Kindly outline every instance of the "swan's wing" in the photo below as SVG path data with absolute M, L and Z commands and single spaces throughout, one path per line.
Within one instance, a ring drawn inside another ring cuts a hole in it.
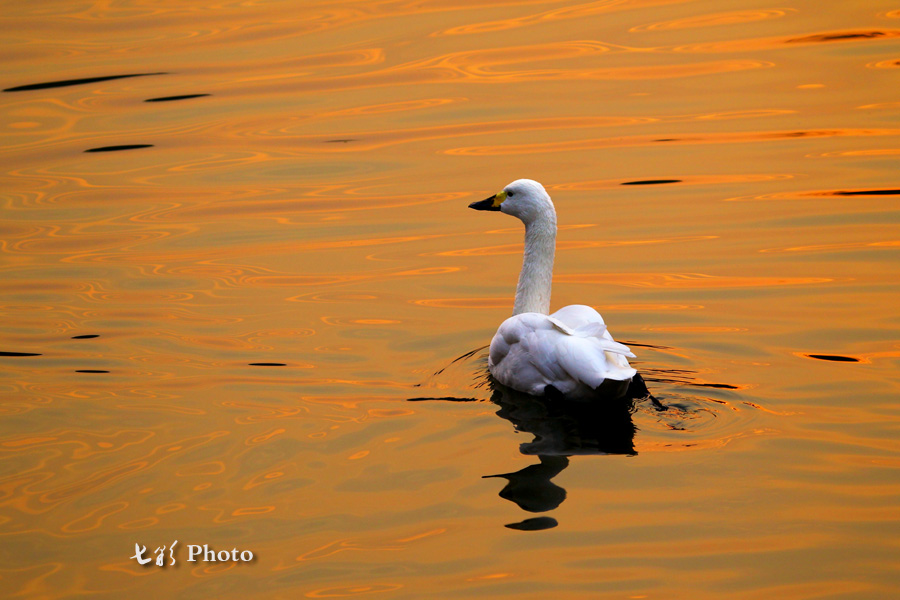
M 568 326 L 555 317 L 556 313 L 546 317 L 556 330 L 565 335 L 577 338 L 594 338 L 601 346 L 603 350 L 614 353 L 634 358 L 635 356 L 628 347 L 620 343 L 614 341 L 602 319 L 599 321 L 587 322 L 574 328 Z M 599 317 L 593 309 L 589 309 L 593 312 Z
M 603 318 L 596 310 L 589 306 L 583 305 L 568 305 L 551 314 L 550 316 L 563 323 L 569 327 L 574 329 L 589 323 L 595 323 L 604 324 Z
M 489 360 L 489 365 L 499 365 L 514 347 L 520 349 L 524 338 L 533 332 L 553 328 L 552 324 L 547 320 L 547 316 L 536 313 L 521 313 L 504 320 L 491 342 Z
M 611 335 L 608 339 L 605 335 L 603 335 L 590 338 L 597 341 L 602 349 L 607 352 L 624 356 L 631 358 L 636 358 L 636 355 L 632 353 L 629 347 L 611 339 Z M 608 335 L 607 330 L 602 333 Z
M 547 346 L 544 335 L 553 329 L 553 325 L 547 320 L 547 316 L 536 313 L 523 313 L 509 318 L 500 326 L 491 343 L 489 357 L 489 368 L 493 376 L 502 383 L 516 390 L 535 395 L 542 395 L 545 387 L 553 380 L 560 370 L 548 370 L 549 362 L 540 358 L 552 355 L 552 347 Z
M 566 335 L 575 335 L 575 330 L 567 325 L 563 322 L 558 320 L 552 316 L 546 316 L 548 322 L 557 330 L 562 333 Z
M 583 305 L 569 305 L 555 312 L 550 316 L 577 331 L 582 330 L 586 334 L 590 331 L 590 335 L 607 340 L 611 344 L 604 344 L 604 350 L 611 353 L 606 357 L 617 369 L 632 370 L 624 356 L 635 358 L 627 347 L 614 341 L 613 337 L 605 327 L 603 318 L 596 310 L 589 306 Z M 592 324 L 596 324 L 594 331 L 585 327 Z
M 571 321 L 578 324 L 574 327 L 553 316 L 531 313 L 523 313 L 509 318 L 501 325 L 491 344 L 489 365 L 493 374 L 501 383 L 525 392 L 540 395 L 547 385 L 553 385 L 565 394 L 574 390 L 583 384 L 595 390 L 605 379 L 626 380 L 635 374 L 624 356 L 635 357 L 628 348 L 612 339 L 601 319 L 589 321 L 583 319 Z M 594 309 L 586 308 L 598 317 Z
M 570 337 L 570 338 L 557 340 L 556 349 L 556 361 L 559 367 L 564 370 L 567 376 L 583 383 L 594 389 L 604 382 L 608 374 L 608 367 L 606 358 L 603 353 L 591 339 L 585 338 Z

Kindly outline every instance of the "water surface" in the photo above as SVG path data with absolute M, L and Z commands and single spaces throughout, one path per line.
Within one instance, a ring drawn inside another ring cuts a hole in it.
M 898 258 L 900 10 L 889 2 L 554 1 L 136 2 L 10 4 L 3 15 L 2 180 L 0 343 L 0 585 L 14 598 L 182 598 L 889 598 L 898 595 Z M 612 413 L 578 413 L 494 393 L 484 381 L 484 346 L 510 311 L 521 254 L 522 225 L 507 216 L 465 208 L 520 176 L 540 180 L 554 197 L 560 224 L 552 306 L 587 303 L 601 311 L 666 411 L 641 398 Z M 186 544 L 253 551 L 253 563 L 188 563 Z M 137 542 L 152 550 L 178 539 L 176 567 L 141 567 L 130 558 Z

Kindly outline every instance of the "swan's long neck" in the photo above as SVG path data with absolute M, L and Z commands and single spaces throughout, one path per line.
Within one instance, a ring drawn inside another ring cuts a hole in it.
M 526 223 L 525 244 L 523 264 L 518 280 L 513 315 L 528 312 L 535 312 L 543 314 L 549 314 L 556 235 L 557 228 L 555 211 L 551 207 L 549 211 L 533 221 Z

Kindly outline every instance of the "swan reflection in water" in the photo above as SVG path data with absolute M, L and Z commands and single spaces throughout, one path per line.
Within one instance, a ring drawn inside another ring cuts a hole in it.
M 599 398 L 594 402 L 568 401 L 561 397 L 538 397 L 518 392 L 499 383 L 483 370 L 475 387 L 487 387 L 491 392 L 490 401 L 498 406 L 497 416 L 510 421 L 517 432 L 533 434 L 533 440 L 519 444 L 521 454 L 538 457 L 539 462 L 512 473 L 485 475 L 484 478 L 501 478 L 508 481 L 498 495 L 531 513 L 544 513 L 555 509 L 566 499 L 566 490 L 551 481 L 569 465 L 569 457 L 576 455 L 637 455 L 634 445 L 635 427 L 632 416 L 640 402 L 651 402 L 657 410 L 666 410 L 648 391 L 641 375 L 637 374 L 620 396 Z M 541 516 L 506 525 L 510 529 L 537 530 L 555 527 L 559 523 L 551 517 Z M 435 400 L 459 402 L 474 402 L 477 398 L 445 397 L 409 398 L 410 402 Z M 466 360 L 477 354 L 477 350 L 454 361 Z M 434 375 L 441 375 L 443 369 Z

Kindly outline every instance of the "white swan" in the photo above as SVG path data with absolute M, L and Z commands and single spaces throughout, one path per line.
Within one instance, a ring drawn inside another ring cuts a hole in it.
M 585 400 L 604 395 L 622 395 L 636 373 L 625 357 L 635 357 L 628 347 L 614 341 L 599 313 L 587 305 L 569 305 L 549 315 L 552 273 L 557 228 L 555 207 L 541 184 L 533 180 L 521 179 L 508 184 L 501 192 L 482 201 L 471 203 L 469 207 L 478 210 L 500 211 L 518 217 L 525 225 L 525 243 L 523 264 L 517 286 L 513 315 L 501 324 L 490 345 L 489 369 L 494 378 L 510 388 L 537 396 L 558 392 L 568 399 Z

